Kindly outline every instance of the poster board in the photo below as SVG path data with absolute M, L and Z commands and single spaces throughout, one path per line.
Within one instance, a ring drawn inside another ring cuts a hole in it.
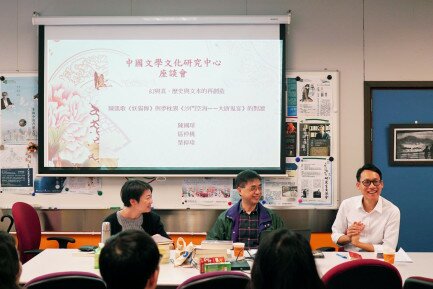
M 28 73 L 0 73 L 1 108 L 0 115 L 0 208 L 9 208 L 17 201 L 28 202 L 36 207 L 47 208 L 66 207 L 75 208 L 91 208 L 102 206 L 106 207 L 111 203 L 108 198 L 102 198 L 101 180 L 97 178 L 42 178 L 37 176 L 38 159 L 37 155 L 38 133 L 38 79 L 36 71 Z M 60 95 L 55 95 L 59 102 L 63 101 Z M 78 194 L 87 196 L 85 197 L 75 196 Z
M 291 71 L 286 73 L 287 87 L 286 138 L 286 161 L 289 178 L 293 178 L 297 186 L 297 193 L 296 197 L 298 204 L 294 207 L 301 208 L 338 208 L 339 129 L 339 73 L 335 71 Z
M 338 192 L 339 96 L 339 74 L 334 71 L 306 72 L 293 72 L 286 73 L 286 96 L 287 100 L 285 142 L 287 177 L 263 178 L 263 197 L 261 201 L 265 206 L 275 209 L 333 209 L 338 207 Z M 7 80 L 0 82 L 1 91 L 7 91 L 13 106 L 1 110 L 0 119 L 1 142 L 0 147 L 0 176 L 2 181 L 0 185 L 0 208 L 10 208 L 15 201 L 22 201 L 44 209 L 103 209 L 121 207 L 119 192 L 125 178 L 63 178 L 51 177 L 42 179 L 37 176 L 37 154 L 29 150 L 29 142 L 37 143 L 37 73 L 1 74 Z M 158 209 L 226 209 L 240 199 L 237 191 L 233 189 L 233 178 L 184 178 L 175 177 L 158 179 L 151 183 L 154 188 L 154 207 Z M 24 116 L 17 114 L 18 105 L 26 107 Z M 8 132 L 12 123 L 16 123 L 17 134 Z M 144 181 L 155 180 L 151 178 Z

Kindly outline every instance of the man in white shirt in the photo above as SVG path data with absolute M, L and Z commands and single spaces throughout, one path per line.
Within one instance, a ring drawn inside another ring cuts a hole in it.
M 398 243 L 400 220 L 400 211 L 393 203 L 380 196 L 384 186 L 381 171 L 375 166 L 371 164 L 366 164 L 357 171 L 356 177 L 357 181 L 356 186 L 362 195 L 349 198 L 343 201 L 341 204 L 332 228 L 332 239 L 337 245 L 342 246 L 348 251 L 359 251 L 382 252 L 384 245 L 395 249 Z

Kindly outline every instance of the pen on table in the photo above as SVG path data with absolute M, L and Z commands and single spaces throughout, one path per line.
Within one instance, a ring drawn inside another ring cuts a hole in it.
M 347 256 L 337 253 L 336 254 L 336 255 L 344 259 L 347 259 Z

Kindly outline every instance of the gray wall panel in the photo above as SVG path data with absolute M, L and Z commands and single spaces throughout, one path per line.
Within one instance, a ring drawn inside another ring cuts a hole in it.
M 143 15 L 147 16 L 158 15 L 167 15 L 169 16 L 176 15 L 246 15 L 245 0 L 221 0 L 217 1 L 211 0 L 168 0 L 164 1 L 156 0 L 132 0 L 132 15 Z
M 17 67 L 18 65 L 18 70 L 23 72 L 28 71 L 37 71 L 38 63 L 38 27 L 32 25 L 32 16 L 34 11 L 36 11 L 36 7 L 33 1 L 26 1 L 18 0 L 18 23 L 17 30 L 19 35 L 18 40 L 17 46 L 18 60 Z
M 380 1 L 366 0 L 365 5 L 366 12 L 365 17 L 365 77 L 367 81 L 384 81 L 388 80 L 397 81 L 417 81 L 421 80 L 430 81 L 433 79 L 433 55 L 432 51 L 433 43 L 433 1 L 404 1 L 384 0 Z
M 111 213 L 116 211 L 112 210 L 38 210 L 38 214 L 41 222 L 42 231 L 65 232 L 100 232 L 103 219 Z M 154 210 L 160 215 L 167 232 L 207 232 L 212 226 L 218 216 L 223 210 Z M 275 210 L 283 218 L 286 227 L 293 229 L 310 229 L 314 232 L 330 232 L 332 224 L 334 220 L 336 212 L 335 210 Z M 0 226 L 0 230 L 6 230 L 9 222 L 5 220 Z M 3 214 L 11 214 L 9 210 L 3 210 Z
M 56 0 L 36 0 L 35 10 L 44 16 L 130 16 L 132 12 L 131 0 Z M 27 0 L 19 0 L 23 2 Z
M 17 15 L 18 6 L 16 0 L 0 0 L 0 28 L 0 71 L 15 71 L 17 68 L 17 57 L 18 53 L 17 48 L 18 43 L 17 22 L 18 22 Z

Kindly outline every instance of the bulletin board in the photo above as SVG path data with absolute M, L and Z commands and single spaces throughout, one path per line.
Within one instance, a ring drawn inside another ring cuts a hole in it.
M 276 209 L 332 209 L 338 207 L 338 191 L 339 95 L 339 75 L 336 71 L 302 72 L 286 72 L 286 92 L 287 104 L 284 143 L 287 177 L 263 178 L 263 197 L 261 201 L 265 206 Z M 29 203 L 36 207 L 47 209 L 103 209 L 122 207 L 119 192 L 125 178 L 51 177 L 37 177 L 37 154 L 32 144 L 37 144 L 38 132 L 37 116 L 38 110 L 37 73 L 22 73 L 14 74 L 0 73 L 0 88 L 2 93 L 7 92 L 0 115 L 0 131 L 1 135 L 0 152 L 0 208 L 10 208 L 14 202 L 21 201 Z M 151 183 L 154 188 L 154 207 L 158 209 L 226 209 L 239 200 L 239 195 L 233 187 L 233 178 L 186 178 L 175 177 L 171 178 L 141 178 Z M 52 95 L 60 99 L 62 95 Z
M 104 194 L 102 187 L 102 180 L 98 178 L 67 178 L 55 177 L 43 178 L 37 176 L 38 158 L 37 154 L 38 132 L 38 112 L 39 108 L 38 85 L 38 79 L 36 71 L 27 73 L 0 73 L 1 108 L 0 117 L 0 208 L 10 208 L 12 204 L 18 201 L 26 202 L 40 208 L 107 208 L 118 203 L 118 194 Z M 50 95 L 59 105 L 62 101 L 62 94 Z
M 339 73 L 335 71 L 291 71 L 286 73 L 287 88 L 286 137 L 286 161 L 288 178 L 294 180 L 293 196 L 296 200 L 292 206 L 298 208 L 337 208 L 338 204 L 339 130 Z

